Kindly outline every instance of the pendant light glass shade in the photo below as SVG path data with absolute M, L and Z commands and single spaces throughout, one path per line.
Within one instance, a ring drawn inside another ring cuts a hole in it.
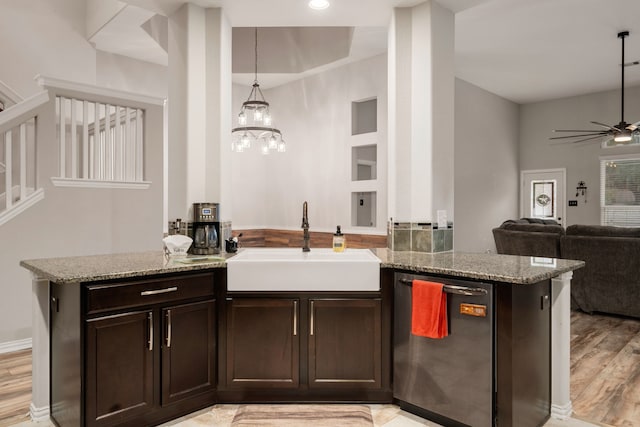
M 270 105 L 265 99 L 257 79 L 257 65 L 258 61 L 257 38 L 257 28 L 255 28 L 255 76 L 251 91 L 248 98 L 242 105 L 241 110 L 238 115 L 238 126 L 232 129 L 232 135 L 234 139 L 232 146 L 233 151 L 238 152 L 242 152 L 246 149 L 250 148 L 252 142 L 260 141 L 262 154 L 268 154 L 270 150 L 281 152 L 286 152 L 286 146 L 279 129 L 273 127 L 272 118 L 269 109 Z

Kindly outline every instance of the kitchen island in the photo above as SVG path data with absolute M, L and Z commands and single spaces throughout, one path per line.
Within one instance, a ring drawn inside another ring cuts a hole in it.
M 162 325 L 162 331 L 151 332 L 165 352 L 167 324 L 148 319 L 149 313 L 164 316 L 191 312 L 178 309 L 187 302 L 206 319 L 212 332 L 211 342 L 198 348 L 203 366 L 219 366 L 221 372 L 231 366 L 215 359 L 217 349 L 228 359 L 230 353 L 223 337 L 217 336 L 228 352 L 216 347 L 216 327 L 212 324 L 226 299 L 225 261 L 218 259 L 187 262 L 167 259 L 160 251 L 154 252 L 22 261 L 21 265 L 34 273 L 33 399 L 31 408 L 32 418 L 46 418 L 49 413 L 49 383 L 51 376 L 63 374 L 49 371 L 51 313 L 64 312 L 59 305 L 70 294 L 78 306 L 66 323 L 73 325 L 83 318 L 89 327 L 76 329 L 66 340 L 77 341 L 77 366 L 84 366 L 82 346 L 88 342 L 99 343 L 101 320 L 108 329 L 109 313 L 121 314 L 130 311 L 116 307 L 118 296 L 113 285 L 127 284 L 119 288 L 125 291 L 137 286 L 136 292 L 151 283 L 152 287 L 141 292 L 152 292 L 154 310 L 136 313 L 138 317 L 132 320 L 133 330 L 147 330 L 146 325 Z M 445 278 L 461 278 L 492 283 L 499 289 L 512 289 L 548 282 L 551 293 L 548 302 L 552 320 L 551 339 L 552 370 L 551 393 L 551 415 L 559 417 L 570 415 L 569 382 L 569 287 L 572 271 L 585 265 L 581 261 L 555 260 L 499 255 L 452 253 L 424 254 L 374 249 L 374 253 L 381 261 L 381 295 L 365 295 L 353 306 L 363 309 L 365 313 L 376 313 L 383 326 L 379 336 L 382 343 L 379 376 L 362 382 L 376 386 L 374 391 L 357 388 L 361 400 L 371 396 L 371 401 L 383 401 L 390 397 L 390 323 L 388 302 L 395 272 L 423 274 Z M 232 386 L 234 378 L 216 378 L 214 368 L 213 375 L 202 379 L 191 403 L 173 403 L 170 398 L 190 395 L 187 389 L 172 394 L 170 389 L 162 398 L 167 407 L 178 407 L 176 414 L 216 401 L 235 401 L 250 392 L 241 387 Z M 163 299 L 167 294 L 158 293 L 175 287 L 164 279 L 176 277 L 193 281 L 192 294 L 184 294 L 179 304 Z M 317 399 L 321 392 L 312 393 L 311 377 L 304 374 L 295 391 L 305 390 Z M 82 404 L 72 406 L 63 416 L 84 420 Z M 329 313 L 346 313 L 322 302 L 315 305 Z M 160 391 L 149 390 L 148 395 L 149 402 L 158 402 Z M 159 355 L 150 358 L 143 366 L 160 364 L 163 359 Z M 78 394 L 87 387 L 80 379 L 75 379 Z M 366 301 L 377 299 L 382 300 L 382 307 L 377 308 Z M 150 372 L 149 376 L 161 377 L 160 368 L 156 368 L 156 373 Z M 311 303 L 316 295 L 297 300 Z M 56 354 L 56 342 L 51 341 L 52 354 Z M 204 283 L 209 279 L 213 283 L 210 290 Z M 86 396 L 77 396 L 78 402 L 83 402 Z M 216 390 L 216 381 L 221 382 L 220 390 Z M 260 397 L 261 393 L 254 393 L 254 401 Z M 153 347 L 154 341 L 149 338 L 148 346 Z M 307 368 L 306 361 L 302 361 L 300 366 Z M 357 295 L 346 295 L 353 301 Z M 288 392 L 284 390 L 280 395 L 286 397 Z M 227 318 L 219 312 L 219 319 Z M 149 417 L 150 424 L 157 421 Z M 94 425 L 102 425 L 99 419 Z

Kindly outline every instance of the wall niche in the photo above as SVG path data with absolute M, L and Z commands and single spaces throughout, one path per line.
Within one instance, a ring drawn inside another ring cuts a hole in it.
M 377 132 L 377 97 L 363 100 L 352 102 L 352 135 L 357 135 L 365 133 Z
M 352 147 L 352 181 L 374 180 L 377 179 L 377 145 L 367 145 L 365 146 L 360 146 Z
M 370 191 L 365 191 L 363 192 L 356 192 L 352 193 L 351 201 L 352 211 L 352 226 L 361 227 L 375 227 L 377 222 L 376 217 L 377 202 L 376 198 L 377 198 L 376 192 Z

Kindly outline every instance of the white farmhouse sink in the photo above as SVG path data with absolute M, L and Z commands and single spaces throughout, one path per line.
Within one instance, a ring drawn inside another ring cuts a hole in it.
M 379 275 L 380 260 L 368 249 L 347 249 L 342 253 L 334 252 L 329 248 L 312 248 L 310 252 L 302 252 L 301 248 L 245 248 L 233 257 L 227 260 L 227 282 L 229 291 L 374 291 L 380 290 Z

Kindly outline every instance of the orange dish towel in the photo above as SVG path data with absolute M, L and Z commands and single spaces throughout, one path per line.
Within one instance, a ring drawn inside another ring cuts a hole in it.
M 438 339 L 444 338 L 448 335 L 447 314 L 447 303 L 446 294 L 443 290 L 444 285 L 440 283 L 431 282 L 419 280 L 413 280 L 412 287 L 412 334 L 419 336 Z

